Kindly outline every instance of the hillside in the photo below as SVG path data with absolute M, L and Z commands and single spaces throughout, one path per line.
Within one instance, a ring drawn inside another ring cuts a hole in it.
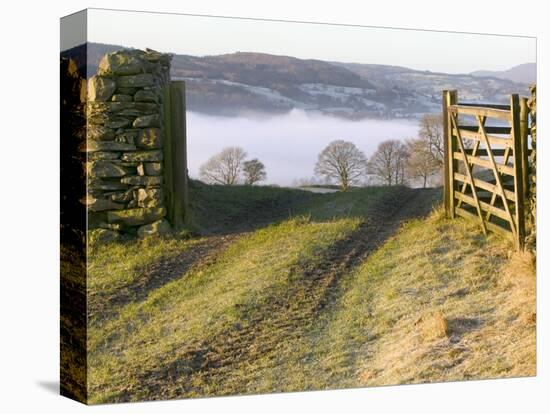
M 507 70 L 501 71 L 492 71 L 482 70 L 476 71 L 471 73 L 472 76 L 481 77 L 492 77 L 496 78 L 509 80 L 520 83 L 531 84 L 536 82 L 536 63 L 526 63 L 519 65 L 515 66 Z
M 482 237 L 471 222 L 444 219 L 437 206 L 440 190 L 416 190 L 399 187 L 356 188 L 346 193 L 317 194 L 278 188 L 208 186 L 193 182 L 191 187 L 196 237 L 149 239 L 92 246 L 89 258 L 89 378 L 91 403 L 323 389 L 405 383 L 535 375 L 535 282 L 532 258 L 526 254 L 509 256 L 509 244 L 496 236 Z
M 177 54 L 173 56 L 171 74 L 173 78 L 187 81 L 187 101 L 189 110 L 216 115 L 237 116 L 247 112 L 286 113 L 294 108 L 352 119 L 375 118 L 416 118 L 424 113 L 439 112 L 441 103 L 441 90 L 446 89 L 458 89 L 463 99 L 474 101 L 505 102 L 510 93 L 526 93 L 528 85 L 494 77 L 480 77 L 469 74 L 457 75 L 414 70 L 402 67 L 373 64 L 341 63 L 256 53 L 237 52 L 230 54 L 202 57 Z M 106 53 L 116 50 L 119 46 L 90 43 L 88 47 L 88 74 L 95 73 L 100 58 Z M 84 50 L 82 46 L 63 53 L 83 63 Z

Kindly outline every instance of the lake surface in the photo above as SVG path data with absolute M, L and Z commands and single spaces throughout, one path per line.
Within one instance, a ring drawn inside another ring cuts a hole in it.
M 321 115 L 311 115 L 299 110 L 294 110 L 288 114 L 263 118 L 257 117 L 218 117 L 191 112 L 187 112 L 187 140 L 189 173 L 192 178 L 199 178 L 199 166 L 227 146 L 240 146 L 248 153 L 248 159 L 257 158 L 266 165 L 267 179 L 263 184 L 277 184 L 283 186 L 292 185 L 295 180 L 314 176 L 314 168 L 319 153 L 333 140 L 341 139 L 352 142 L 369 157 L 373 154 L 380 142 L 390 139 L 398 139 L 403 140 L 417 136 L 419 122 L 395 120 L 388 121 L 376 120 L 353 121 Z

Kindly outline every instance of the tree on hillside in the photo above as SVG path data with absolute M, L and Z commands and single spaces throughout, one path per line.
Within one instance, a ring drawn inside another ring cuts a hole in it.
M 368 165 L 368 173 L 374 176 L 387 185 L 406 184 L 406 167 L 409 154 L 405 145 L 400 140 L 389 140 L 380 143 L 376 151 L 369 160 Z
M 350 185 L 356 184 L 360 182 L 360 178 L 364 176 L 366 171 L 366 158 L 363 152 L 358 149 L 353 143 L 341 140 L 332 141 L 319 155 L 315 168 L 315 174 L 322 176 L 328 180 L 335 179 L 341 187 L 343 191 L 347 191 Z
M 201 179 L 207 183 L 214 184 L 233 185 L 237 184 L 242 168 L 244 159 L 246 158 L 246 153 L 241 147 L 228 147 L 212 157 L 201 166 L 199 171 Z
M 264 164 L 257 159 L 254 159 L 243 162 L 243 171 L 245 178 L 245 184 L 252 185 L 257 182 L 262 181 L 266 179 L 266 173 Z
M 420 121 L 419 138 L 425 141 L 430 153 L 434 159 L 440 166 L 443 165 L 444 159 L 444 145 L 443 122 L 443 117 L 439 114 L 425 114 Z
M 407 142 L 407 148 L 409 155 L 406 166 L 407 170 L 407 175 L 414 180 L 420 180 L 424 188 L 426 187 L 428 179 L 436 174 L 440 171 L 441 167 L 437 160 L 433 156 L 430 147 L 425 139 L 419 138 L 421 139 L 414 139 Z

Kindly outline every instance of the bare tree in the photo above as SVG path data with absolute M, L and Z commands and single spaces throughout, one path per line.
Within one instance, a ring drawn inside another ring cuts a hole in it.
M 419 138 L 425 140 L 431 154 L 434 159 L 439 165 L 443 165 L 444 159 L 444 145 L 443 122 L 443 117 L 439 114 L 425 114 L 420 121 Z
M 246 157 L 246 153 L 241 147 L 228 147 L 223 149 L 220 153 L 213 156 L 201 166 L 199 171 L 201 179 L 208 183 L 214 184 L 233 185 L 237 184 L 242 168 L 243 161 Z
M 434 158 L 428 143 L 425 139 L 419 138 L 421 139 L 413 139 L 407 142 L 409 157 L 407 161 L 407 175 L 412 179 L 421 181 L 424 188 L 426 187 L 428 179 L 436 174 L 440 171 L 441 167 L 435 158 Z
M 366 169 L 366 158 L 363 152 L 358 149 L 353 143 L 341 140 L 332 141 L 319 155 L 315 168 L 315 174 L 325 177 L 328 181 L 332 179 L 337 180 L 343 191 L 347 191 L 349 186 L 360 182 L 360 178 L 365 175 Z
M 262 181 L 266 179 L 266 175 L 265 168 L 264 164 L 257 159 L 254 159 L 243 162 L 243 170 L 245 177 L 245 184 L 252 185 L 257 182 Z
M 387 185 L 400 184 L 405 184 L 406 180 L 406 170 L 407 160 L 409 155 L 406 147 L 400 140 L 389 140 L 380 143 L 376 151 L 369 160 L 368 165 L 368 173 L 373 175 Z

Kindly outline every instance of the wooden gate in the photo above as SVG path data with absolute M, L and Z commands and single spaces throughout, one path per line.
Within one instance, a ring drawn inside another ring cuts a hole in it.
M 525 235 L 525 197 L 528 191 L 528 140 L 529 136 L 527 100 L 516 95 L 511 95 L 509 105 L 458 103 L 456 91 L 443 91 L 443 103 L 445 162 L 444 167 L 445 209 L 448 217 L 453 218 L 457 215 L 466 218 L 478 221 L 482 231 L 486 234 L 488 230 L 500 233 L 512 239 L 519 250 L 523 247 Z

